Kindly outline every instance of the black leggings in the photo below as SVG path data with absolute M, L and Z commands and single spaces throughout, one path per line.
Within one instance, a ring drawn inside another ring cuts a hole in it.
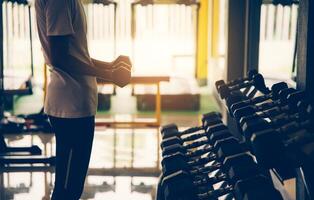
M 56 162 L 55 185 L 51 200 L 78 200 L 83 192 L 85 179 L 87 173 L 90 157 L 94 135 L 95 121 L 95 117 L 77 118 L 72 119 L 68 118 L 58 118 L 49 116 L 49 119 L 56 137 Z

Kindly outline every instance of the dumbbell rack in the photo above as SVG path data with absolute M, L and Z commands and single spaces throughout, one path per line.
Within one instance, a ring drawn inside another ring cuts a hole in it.
M 313 192 L 311 188 L 313 188 L 314 178 L 312 172 L 308 172 L 309 170 L 305 165 L 303 170 L 303 167 L 299 167 L 293 170 L 292 171 L 293 174 L 288 174 L 284 172 L 282 174 L 275 169 L 277 168 L 274 168 L 270 169 L 270 173 L 273 179 L 273 181 L 277 189 L 279 189 L 284 199 L 291 199 L 285 187 L 284 186 L 284 180 L 293 178 L 289 176 L 294 176 L 295 180 L 296 199 L 299 200 L 309 199 L 313 199 Z M 228 123 L 231 123 L 236 126 L 239 126 L 240 122 L 233 117 L 227 116 L 232 120 L 228 120 Z M 243 126 L 242 129 L 240 128 L 235 132 L 237 137 L 240 137 L 241 141 L 243 138 L 241 131 L 243 130 Z M 223 104 L 228 113 L 228 115 L 233 115 L 231 114 L 230 113 L 230 103 L 228 106 L 227 100 Z M 309 154 L 308 156 L 312 156 L 311 157 L 307 159 L 313 159 L 313 155 Z M 244 93 L 243 96 L 247 96 Z M 308 143 L 312 144 L 310 141 Z M 218 92 L 219 94 L 219 89 Z
M 159 185 L 159 200 L 163 197 L 167 200 L 182 199 L 215 198 L 221 195 L 231 194 L 238 200 L 244 199 L 236 190 L 238 182 L 252 180 L 253 187 L 266 189 L 267 193 L 263 194 L 260 189 L 251 189 L 245 188 L 240 193 L 249 195 L 249 199 L 255 199 L 254 195 L 270 195 L 264 197 L 275 200 L 283 199 L 288 200 L 293 199 L 284 185 L 286 180 L 296 179 L 296 200 L 313 199 L 314 185 L 313 162 L 314 158 L 313 111 L 312 99 L 308 97 L 307 92 L 289 88 L 288 84 L 281 82 L 274 84 L 270 89 L 265 85 L 265 81 L 262 75 L 255 71 L 254 73 L 250 72 L 247 78 L 239 79 L 226 83 L 222 80 L 215 84 L 221 99 L 225 101 L 224 105 L 236 127 L 226 127 L 221 120 L 221 115 L 216 113 L 208 113 L 203 115 L 201 126 L 191 128 L 180 132 L 175 125 L 166 125 L 161 129 L 162 139 L 161 146 L 163 159 L 162 164 L 162 173 Z M 221 187 L 213 191 L 213 179 L 220 182 L 224 180 L 228 187 Z M 211 173 L 219 169 L 225 178 L 215 176 L 212 180 Z M 271 184 L 262 184 L 255 178 L 261 175 Z M 204 191 L 201 184 L 206 184 L 207 189 L 211 187 L 210 191 L 202 194 L 198 191 Z M 250 175 L 251 169 L 244 170 L 245 166 L 257 166 Z M 203 177 L 206 172 L 204 182 L 194 182 L 199 177 Z M 230 159 L 234 159 L 233 165 L 228 164 Z M 244 157 L 250 160 L 243 161 Z M 209 171 L 210 178 L 206 177 Z M 198 140 L 206 138 L 206 140 Z

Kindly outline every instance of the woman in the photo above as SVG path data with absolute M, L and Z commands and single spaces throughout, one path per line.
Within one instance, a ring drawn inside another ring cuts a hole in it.
M 45 111 L 48 115 L 56 137 L 56 164 L 55 185 L 52 196 L 52 200 L 78 200 L 82 193 L 84 187 L 84 183 L 89 163 L 93 140 L 97 102 L 97 86 L 96 77 L 111 81 L 123 87 L 129 82 L 131 65 L 129 58 L 125 56 L 121 56 L 113 62 L 104 62 L 93 59 L 89 55 L 86 34 L 87 30 L 86 20 L 83 6 L 80 0 L 36 0 L 35 4 L 38 32 L 46 64 L 51 67 L 50 81 L 48 86 L 45 107 Z M 118 74 L 121 70 L 121 78 Z

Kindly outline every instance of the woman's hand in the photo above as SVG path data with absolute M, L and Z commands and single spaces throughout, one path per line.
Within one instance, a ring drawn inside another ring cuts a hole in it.
M 112 62 L 111 71 L 112 83 L 120 87 L 123 87 L 130 83 L 131 77 L 131 71 L 132 65 L 130 60 L 128 56 L 126 56 L 120 55 L 119 57 Z

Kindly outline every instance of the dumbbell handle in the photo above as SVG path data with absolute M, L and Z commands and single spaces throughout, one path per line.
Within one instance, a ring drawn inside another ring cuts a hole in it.
M 239 90 L 243 88 L 245 88 L 251 86 L 253 86 L 251 85 L 255 82 L 252 80 L 245 82 L 237 85 L 229 86 L 229 91 Z
M 282 112 L 292 113 L 298 111 L 297 107 L 296 102 L 302 100 L 303 95 L 304 97 L 304 92 L 291 92 L 293 91 L 288 92 L 288 90 L 284 92 L 283 92 L 282 96 L 279 100 L 269 102 L 265 102 L 257 106 L 248 105 L 248 107 L 250 107 L 256 111 L 257 112 L 267 112 L 264 110 L 268 110 L 268 113 L 272 114 L 271 113 L 272 108 L 273 110 L 272 112 L 277 109 L 277 113 Z M 233 107 L 232 114 L 238 121 L 243 115 L 243 109 L 247 109 L 246 108 L 241 106 L 242 107 L 236 108 L 238 109 L 234 108 Z
M 192 161 L 191 161 L 187 163 L 191 166 L 194 166 L 207 163 L 213 161 L 217 159 L 217 158 L 216 154 L 210 153 L 209 154 L 209 155 L 205 157 L 196 159 Z
M 312 113 L 302 111 L 298 112 L 297 110 L 293 111 L 290 110 L 288 105 L 284 107 L 278 108 L 276 107 L 272 109 L 267 110 L 260 113 L 256 113 L 252 115 L 243 117 L 240 119 L 240 123 L 241 127 L 245 122 L 251 121 L 249 120 L 254 120 L 261 117 L 264 118 L 271 118 L 271 123 L 277 126 L 281 126 L 292 121 L 301 121 L 309 118 L 310 116 L 311 118 Z
M 258 96 L 254 98 L 246 100 L 233 104 L 230 108 L 231 114 L 237 109 L 251 105 L 264 102 L 265 101 L 269 99 L 276 100 L 278 99 L 279 92 L 284 89 L 287 89 L 288 87 L 288 85 L 286 83 L 282 82 L 278 83 L 277 83 L 272 86 L 271 91 L 270 93 L 264 95 Z
M 214 163 L 214 164 L 200 168 L 197 168 L 190 171 L 191 174 L 194 175 L 202 174 L 212 172 L 221 168 L 222 166 L 222 164 L 220 163 Z
M 197 186 L 206 185 L 210 184 L 211 185 L 218 183 L 227 179 L 228 178 L 226 174 L 222 173 L 220 174 L 215 176 L 209 177 L 208 176 L 195 181 L 194 182 L 195 185 Z
M 287 115 L 286 114 L 283 109 L 276 107 L 273 108 L 265 111 L 263 111 L 254 113 L 254 114 L 246 116 L 237 116 L 237 118 L 241 125 L 245 122 L 252 120 L 255 120 L 257 118 L 272 118 L 277 117 L 283 114 Z
M 229 113 L 234 113 L 235 110 L 248 106 L 254 104 L 265 101 L 271 98 L 271 95 L 270 94 L 266 94 L 266 95 L 256 97 L 253 99 L 245 100 L 231 105 L 230 110 L 231 112 Z
M 204 127 L 202 126 L 198 126 L 200 127 L 193 127 L 185 130 L 180 133 L 183 135 L 188 134 L 199 131 L 204 129 Z
M 228 186 L 224 188 L 220 188 L 215 190 L 209 191 L 205 193 L 201 194 L 198 194 L 198 199 L 201 200 L 215 199 L 226 194 L 228 194 L 232 192 L 233 191 L 233 187 L 232 186 Z
M 204 140 L 200 141 L 194 142 L 193 143 L 185 145 L 186 150 L 187 149 L 191 149 L 199 147 L 203 145 L 209 144 L 211 142 L 208 140 Z
M 206 136 L 206 132 L 205 131 L 200 133 L 199 133 L 188 136 L 184 138 L 181 139 L 184 141 L 184 142 L 196 140 L 202 137 Z
M 182 136 L 183 135 L 189 134 L 204 130 L 205 132 L 205 128 L 210 127 L 208 126 L 213 126 L 221 122 L 221 119 L 219 118 L 215 119 L 213 119 L 213 121 L 206 120 L 204 121 L 204 125 L 196 127 L 192 127 L 183 131 L 180 132 Z
M 193 157 L 199 156 L 206 153 L 213 151 L 214 148 L 211 146 L 207 146 L 207 147 L 200 149 L 199 149 L 195 151 L 189 152 L 188 151 L 187 156 L 192 158 Z
M 286 126 L 278 127 L 276 130 L 280 133 L 287 134 L 298 131 L 299 130 L 305 128 L 310 128 L 312 125 L 312 121 L 310 120 L 306 120 L 298 123 L 296 122 L 291 122 L 285 125 Z
M 258 74 L 258 71 L 256 70 L 251 70 L 247 72 L 247 77 L 239 78 L 234 79 L 229 81 L 228 83 L 223 83 L 226 84 L 227 86 L 231 86 L 235 84 L 239 84 L 239 83 L 251 80 L 255 74 Z M 220 81 L 216 81 L 216 83 L 219 82 L 225 82 L 222 80 L 218 80 Z
M 252 116 L 252 117 L 256 116 L 265 117 L 274 117 L 283 113 L 286 113 L 291 112 L 289 108 L 289 106 L 276 106 L 275 104 L 269 103 L 271 104 L 267 104 L 267 106 L 263 107 L 265 106 L 259 107 L 261 106 L 250 106 L 256 111 L 252 114 L 251 112 L 250 115 L 245 115 L 245 112 L 242 110 L 245 110 L 245 108 L 236 110 L 235 111 L 233 114 L 233 115 L 237 121 L 240 121 L 242 117 L 248 117 Z M 269 106 L 270 105 L 272 106 Z
M 220 124 L 214 124 L 216 125 L 208 126 L 205 131 L 197 134 L 195 134 L 191 135 L 182 139 L 184 142 L 196 140 L 202 137 L 205 137 L 210 138 L 211 134 L 215 132 L 222 131 L 220 130 L 225 130 L 229 129 L 224 125 Z

